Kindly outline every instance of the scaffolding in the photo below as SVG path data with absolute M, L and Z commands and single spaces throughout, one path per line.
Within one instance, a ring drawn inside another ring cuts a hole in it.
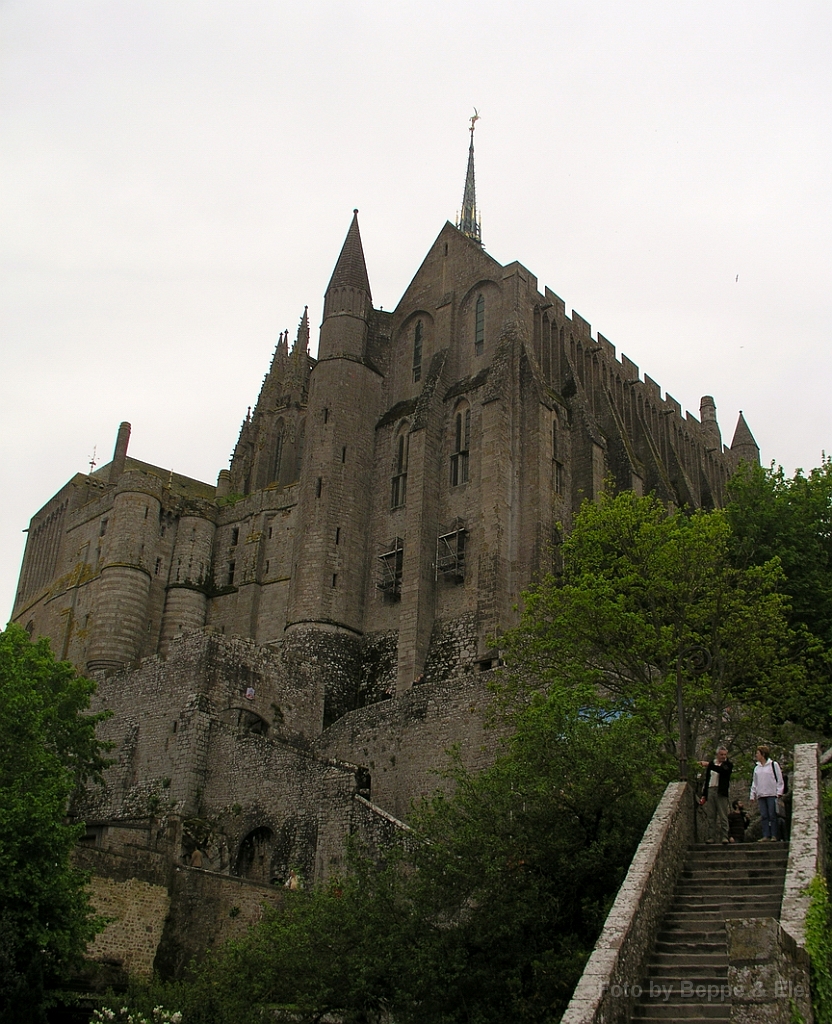
M 465 577 L 465 548 L 467 533 L 464 521 L 458 518 L 449 525 L 448 530 L 442 530 L 437 538 L 435 568 L 437 581 L 441 575 L 445 580 L 458 584 L 463 582 Z
M 399 600 L 401 595 L 401 586 L 403 563 L 403 552 L 404 544 L 402 538 L 396 537 L 388 546 L 387 550 L 377 555 L 380 571 L 376 585 L 385 597 L 391 600 Z

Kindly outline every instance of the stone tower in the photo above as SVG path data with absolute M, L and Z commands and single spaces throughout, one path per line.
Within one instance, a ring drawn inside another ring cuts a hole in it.
M 305 451 L 298 497 L 298 516 L 303 525 L 303 537 L 294 554 L 286 632 L 289 645 L 302 638 L 304 647 L 325 651 L 325 722 L 336 718 L 355 702 L 358 655 L 356 644 L 363 633 L 366 586 L 366 556 L 371 505 L 374 429 L 381 411 L 382 375 L 371 362 L 369 349 L 373 320 L 370 288 L 356 211 L 325 294 L 317 363 L 310 374 Z

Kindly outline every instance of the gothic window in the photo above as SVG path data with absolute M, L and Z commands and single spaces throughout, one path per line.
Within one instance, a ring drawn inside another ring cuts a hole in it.
M 468 482 L 469 477 L 470 420 L 471 416 L 470 407 L 463 403 L 458 407 L 454 417 L 452 445 L 452 452 L 450 462 L 450 481 L 452 487 Z
M 301 419 L 297 428 L 296 437 L 297 437 L 296 446 L 295 480 L 300 477 L 302 466 L 303 452 L 305 437 L 305 419 Z
M 421 378 L 422 364 L 423 323 L 419 319 L 415 326 L 414 332 L 413 355 L 412 367 L 413 375 L 413 382 L 419 382 Z
M 394 454 L 394 470 L 392 478 L 391 495 L 391 507 L 396 508 L 404 506 L 406 499 L 407 468 L 409 443 L 408 424 L 404 423 L 400 427 L 396 436 Z
M 279 480 L 284 441 L 285 427 L 282 419 L 278 422 L 276 435 L 274 455 L 271 474 L 270 475 L 270 482 Z
M 564 490 L 564 466 L 561 460 L 561 446 L 559 434 L 559 425 L 557 416 L 554 416 L 552 422 L 552 486 L 555 493 L 562 494 Z
M 475 311 L 475 355 L 482 355 L 484 350 L 484 332 L 485 300 L 481 293 L 476 300 Z

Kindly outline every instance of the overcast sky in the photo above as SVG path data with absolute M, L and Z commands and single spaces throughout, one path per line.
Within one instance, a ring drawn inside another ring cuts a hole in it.
M 356 206 L 375 305 L 393 309 L 446 219 L 454 219 L 462 197 L 471 112 L 477 106 L 477 189 L 485 248 L 502 264 L 519 260 L 683 405 L 697 415 L 702 394 L 714 395 L 724 439 L 729 444 L 741 408 L 768 462 L 811 469 L 832 446 L 832 203 L 832 5 L 827 1 L 537 2 L 224 0 L 0 0 L 0 255 L 0 456 L 5 482 L 0 510 L 0 613 L 11 609 L 29 519 L 74 473 L 109 460 L 120 420 L 132 422 L 131 455 L 212 483 L 227 464 L 248 406 L 254 404 L 280 330 L 294 331 L 306 303 L 314 326 L 320 322 L 323 293 Z

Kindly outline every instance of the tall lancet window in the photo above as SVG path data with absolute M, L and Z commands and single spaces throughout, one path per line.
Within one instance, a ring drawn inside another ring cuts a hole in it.
M 476 300 L 475 311 L 475 355 L 482 355 L 484 350 L 484 332 L 485 310 L 485 302 L 484 297 L 481 293 Z
M 282 420 L 279 420 L 277 426 L 273 462 L 270 477 L 270 482 L 279 481 L 285 433 L 285 426 Z
M 395 441 L 394 456 L 394 470 L 392 478 L 391 495 L 391 508 L 397 508 L 405 505 L 406 495 L 408 451 L 409 436 L 407 423 L 403 423 L 398 430 Z
M 467 482 L 469 478 L 469 458 L 471 413 L 468 405 L 464 403 L 457 407 L 454 418 L 451 461 L 450 459 L 450 486 L 456 486 Z
M 423 322 L 419 319 L 415 326 L 414 332 L 413 353 L 412 367 L 413 375 L 413 382 L 419 382 L 421 378 L 422 368 Z

